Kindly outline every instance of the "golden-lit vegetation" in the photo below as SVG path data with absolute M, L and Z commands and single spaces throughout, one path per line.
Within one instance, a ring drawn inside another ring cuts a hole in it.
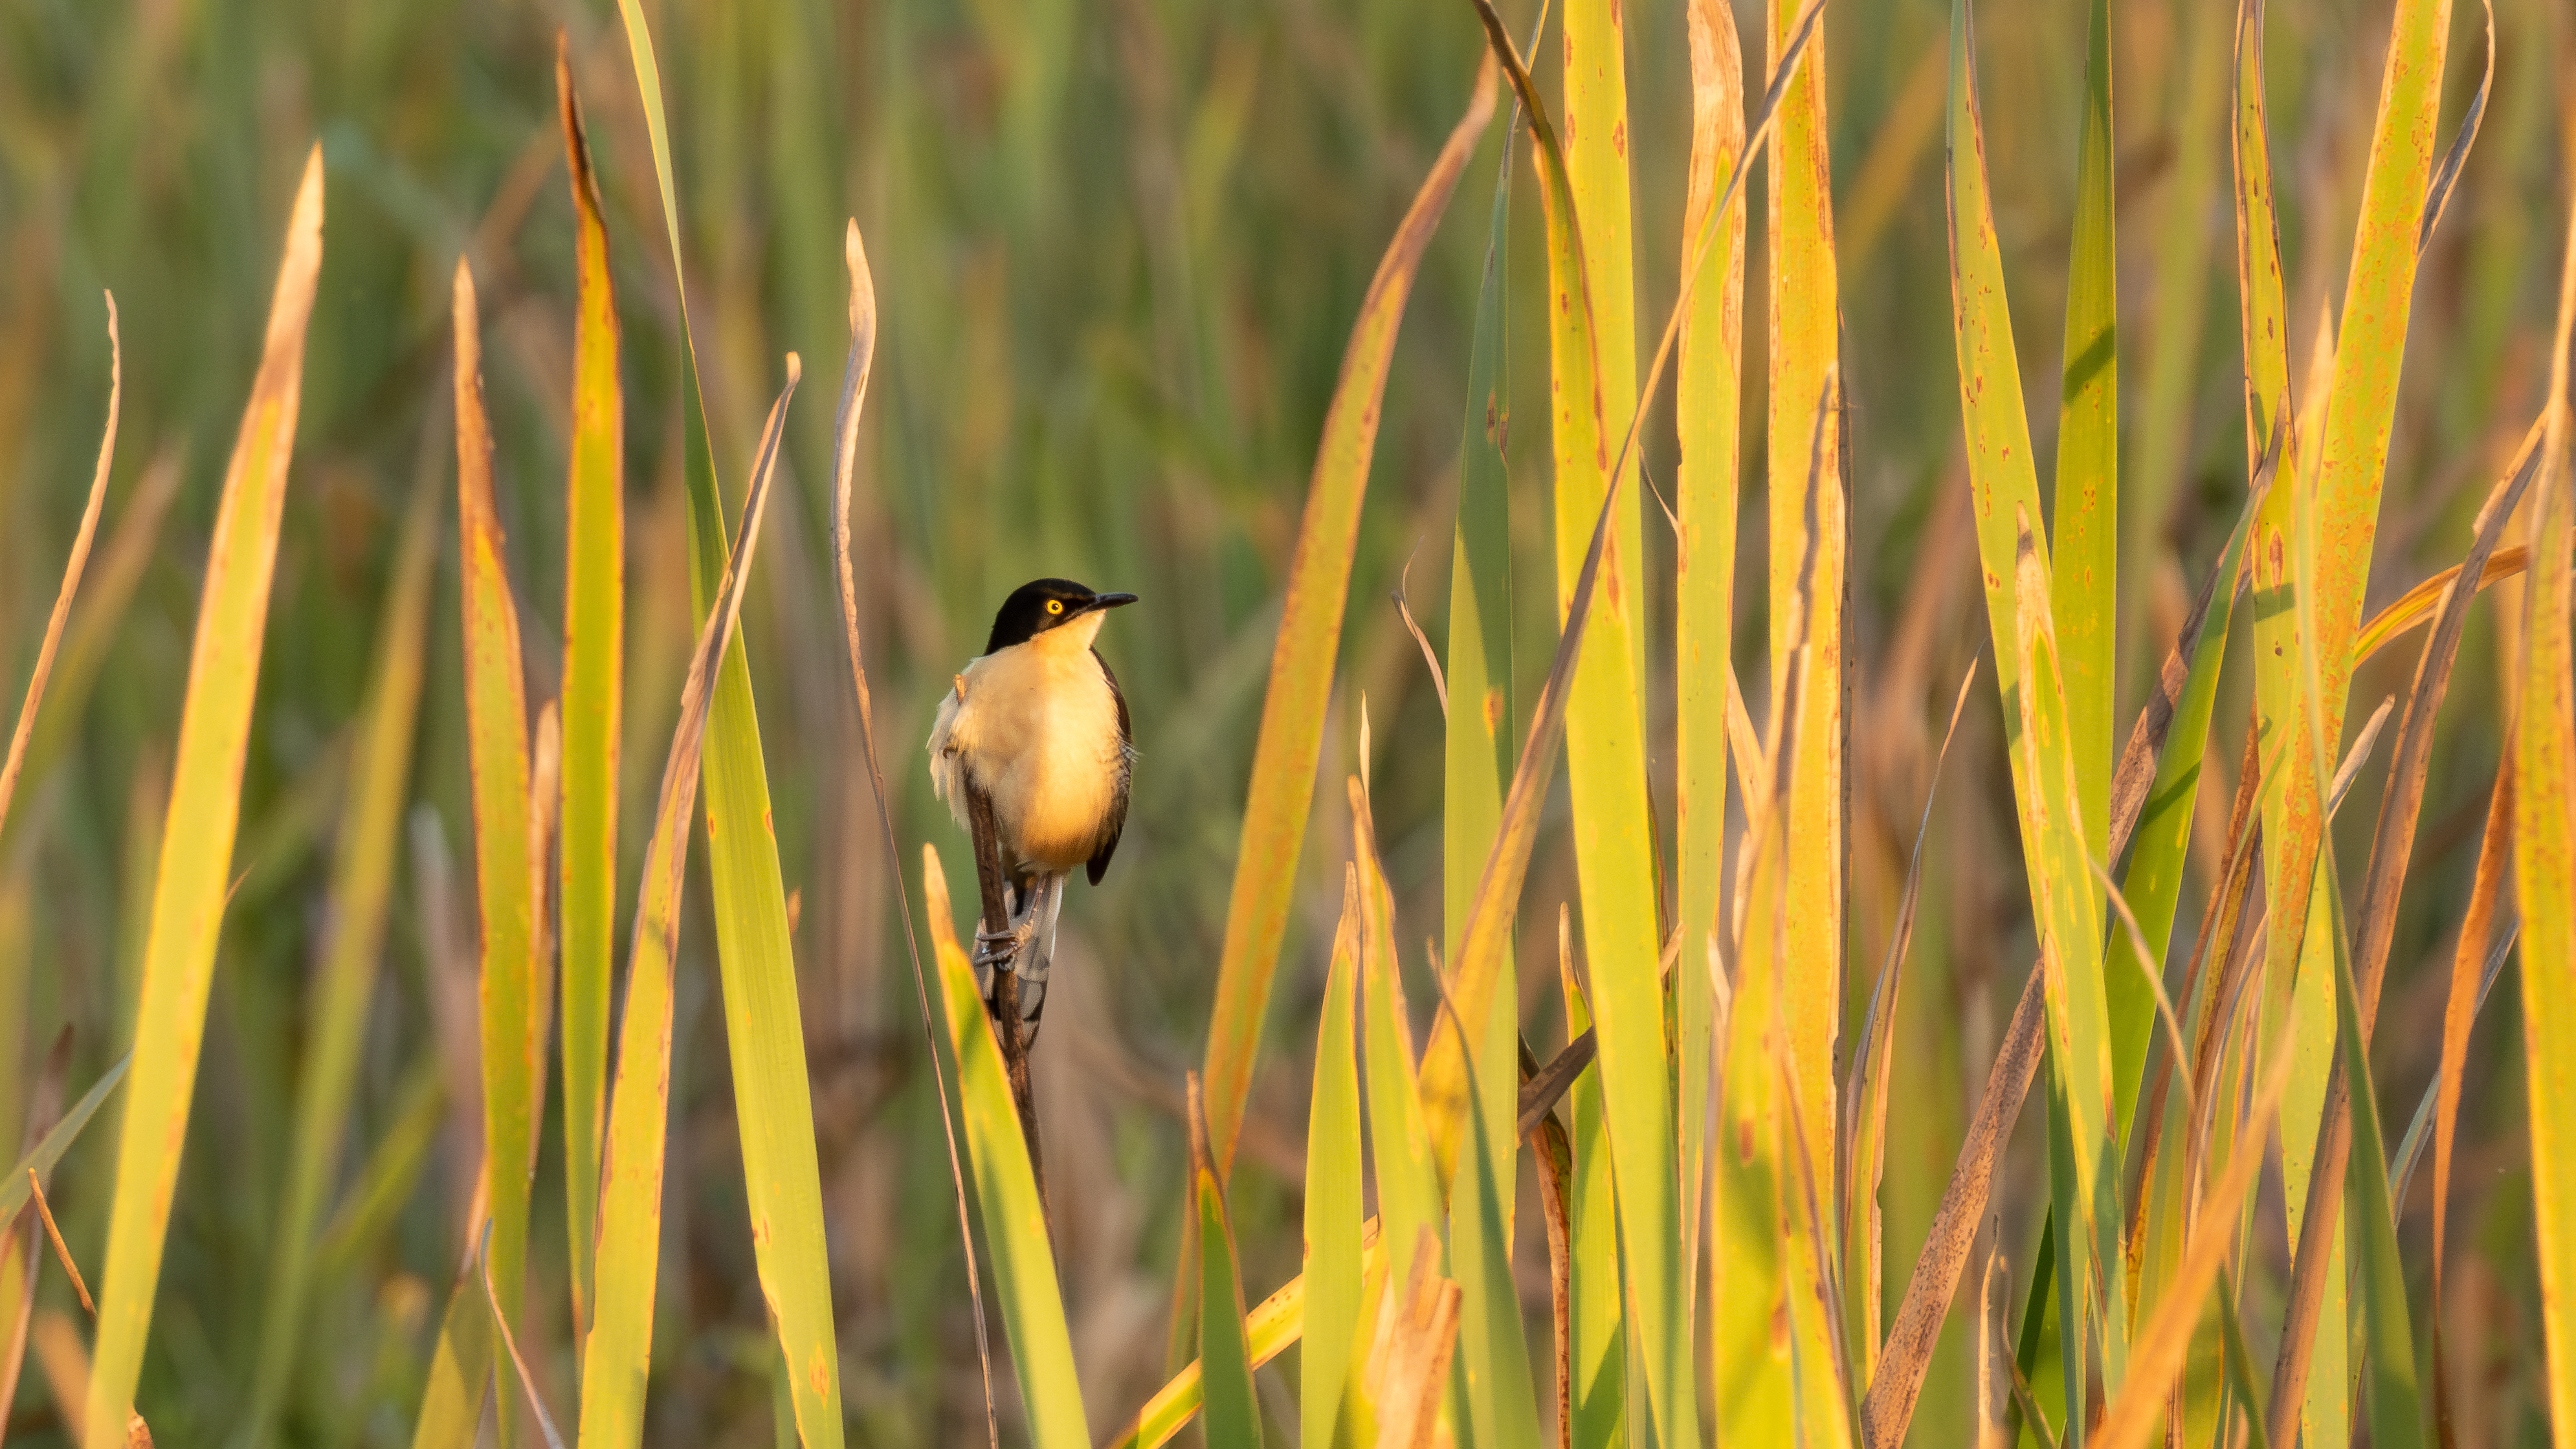
M 0 1440 L 13 1444 L 942 1443 L 1302 1445 L 2530 1445 L 2576 1422 L 2576 414 L 2576 26 L 2553 0 L 1754 0 L 968 5 L 614 6 L 17 6 L 0 17 L 0 621 L 21 705 L 0 777 L 0 1127 L 22 1143 L 0 1191 Z M 916 741 L 1005 591 L 1043 573 L 1143 595 L 1103 637 L 1136 718 L 1137 792 L 1114 870 L 1074 899 L 1033 1058 L 992 1031 L 943 864 L 974 859 L 928 792 Z M 847 353 L 834 404 L 795 406 L 803 361 Z

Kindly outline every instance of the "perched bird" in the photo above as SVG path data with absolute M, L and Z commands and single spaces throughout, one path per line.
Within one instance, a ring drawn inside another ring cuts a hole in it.
M 1108 610 L 1137 601 L 1132 593 L 1099 593 L 1069 580 L 1042 577 L 1015 590 L 998 610 L 984 653 L 967 663 L 940 704 L 927 746 L 935 790 L 961 826 L 974 832 L 971 792 L 988 800 L 1006 881 L 1007 929 L 986 921 L 977 958 L 979 982 L 992 1000 L 993 968 L 1002 964 L 1019 976 L 1021 1019 L 1034 1024 L 1042 1006 L 1065 878 L 1079 866 L 1098 885 L 1119 842 L 1127 812 L 1134 749 L 1127 705 L 1109 668 L 1092 646 Z

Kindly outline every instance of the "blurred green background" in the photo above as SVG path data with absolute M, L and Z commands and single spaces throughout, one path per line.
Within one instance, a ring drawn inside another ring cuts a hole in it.
M 1126 840 L 1103 887 L 1076 891 L 1038 1062 L 1058 1238 L 1095 1431 L 1123 1418 L 1162 1377 L 1185 1159 L 1181 1074 L 1197 1064 L 1280 587 L 1325 404 L 1358 301 L 1397 216 L 1464 103 L 1481 37 L 1466 0 L 751 0 L 649 5 L 664 64 L 708 402 L 720 470 L 738 489 L 783 352 L 817 375 L 792 415 L 781 503 L 747 610 L 812 1062 L 848 1400 L 865 1442 L 957 1443 L 982 1417 L 946 1164 L 861 755 L 824 545 L 831 378 L 847 342 L 838 244 L 844 215 L 867 235 L 884 322 L 858 480 L 857 578 L 906 878 L 937 842 L 954 871 L 966 841 L 928 797 L 919 741 L 950 677 L 1012 585 L 1040 573 L 1135 592 L 1102 638 L 1133 705 L 1140 762 Z M 215 490 L 257 352 L 281 222 L 305 148 L 325 151 L 330 217 L 235 869 L 208 1041 L 141 1404 L 164 1445 L 221 1442 L 247 1402 L 306 1015 L 307 981 L 329 927 L 328 847 L 406 494 L 453 486 L 446 277 L 462 252 L 480 280 L 508 559 L 526 619 L 533 699 L 560 675 L 572 234 L 550 62 L 566 31 L 598 158 L 623 309 L 629 462 L 625 913 L 689 631 L 682 571 L 676 305 L 632 70 L 604 4 L 0 0 L 0 677 L 24 684 L 97 446 L 107 367 L 99 289 L 114 288 L 123 316 L 126 390 L 101 561 L 129 530 L 128 577 L 97 562 L 0 852 L 0 1124 L 13 1122 L 58 1030 L 73 1028 L 83 1084 L 123 1049 L 159 815 Z M 1939 186 L 1945 11 L 1928 0 L 1835 0 L 1826 22 L 1847 389 L 1854 414 L 1850 989 L 1873 980 L 1929 779 L 1930 747 L 1984 625 L 1973 612 Z M 289 1433 L 299 1443 L 407 1443 L 480 1131 L 473 1086 L 474 939 L 451 524 L 411 788 L 416 807 Z M 1441 637 L 1475 291 L 1501 127 L 1488 135 L 1431 251 L 1398 348 L 1365 514 L 1301 905 L 1271 1016 L 1234 1207 L 1254 1297 L 1295 1271 L 1307 1045 L 1347 850 L 1339 776 L 1358 768 L 1364 698 L 1400 942 L 1438 934 L 1438 700 L 1388 594 L 1399 586 Z M 2236 510 L 2244 479 L 2226 146 L 2219 124 L 2234 5 L 2170 0 L 2115 5 L 2124 323 L 2122 726 Z M 2559 0 L 2499 0 L 2497 69 L 2484 132 L 2424 270 L 2371 593 L 2373 606 L 2456 557 L 2488 478 L 2534 412 L 2576 102 L 2576 26 Z M 1925 916 L 1904 1003 L 1887 1179 L 1890 1278 L 1908 1266 L 1955 1152 L 1961 1122 L 2027 968 L 2029 931 L 1992 699 L 1980 696 L 1933 815 Z M 680 1047 L 651 1433 L 658 1443 L 769 1443 L 775 1350 L 763 1333 L 699 895 L 679 971 Z M 2472 1066 L 2448 1348 L 2484 1387 L 2463 1444 L 2544 1436 L 2512 992 L 2497 993 Z M 1991 0 L 1979 12 L 1984 112 L 2025 370 L 2055 367 L 2073 170 L 2083 8 L 2066 0 Z M 2295 314 L 2338 296 L 2383 47 L 2386 8 L 2369 0 L 2273 0 L 2271 110 Z M 2502 714 L 2494 618 L 2480 612 L 2445 723 L 2409 905 L 2400 921 L 2385 1089 L 2406 1112 L 2433 1068 L 2443 965 L 2467 885 Z M 1510 227 L 1513 530 L 1521 710 L 1555 638 L 1546 504 L 1544 332 L 1525 146 Z M 1642 317 L 1659 324 L 1672 296 L 1687 148 L 1688 67 L 1678 0 L 1636 0 L 1627 16 Z M 538 1176 L 529 1348 L 560 1416 L 572 1403 L 558 1140 L 552 1107 Z M 56 1198 L 73 1254 L 95 1274 L 109 1183 L 101 1136 L 66 1160 Z M 1762 707 L 1764 501 L 1746 486 L 1737 636 L 1745 688 Z M 1543 961 L 1571 858 L 1544 836 L 1524 901 L 1524 959 Z M 2021 1243 L 2046 1201 L 2035 1112 L 1999 1195 Z M 1957 1442 L 1968 1420 L 1955 1356 L 1936 1366 L 1917 1442 Z M 12 1442 L 60 1443 L 42 1327 Z M 2479 15 L 2455 14 L 2449 131 L 2477 85 Z M 1525 1030 L 1543 1052 L 1563 1037 L 1542 969 L 1525 970 Z M 2223 702 L 2206 809 L 2233 787 L 2242 700 Z M 1761 377 L 1761 186 L 1753 188 L 1748 381 Z M 2409 677 L 2410 647 L 2356 681 L 2356 718 Z M 1526 1298 L 1544 1314 L 1546 1258 L 1529 1213 L 1518 1258 Z M 2342 859 L 2357 871 L 2376 777 L 2345 815 Z M 1763 409 L 1749 384 L 1744 477 L 1758 480 Z M 1650 419 L 1650 477 L 1669 477 L 1669 422 Z

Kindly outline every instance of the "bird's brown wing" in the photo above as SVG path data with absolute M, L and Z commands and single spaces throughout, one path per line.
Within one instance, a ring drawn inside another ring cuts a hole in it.
M 1127 703 L 1110 668 L 1094 648 L 1093 656 L 1109 686 L 1114 701 L 1120 741 L 1118 776 L 1111 806 L 1098 844 L 1087 863 L 1087 879 L 1095 886 L 1101 881 L 1120 840 L 1128 807 L 1133 754 L 1131 721 Z

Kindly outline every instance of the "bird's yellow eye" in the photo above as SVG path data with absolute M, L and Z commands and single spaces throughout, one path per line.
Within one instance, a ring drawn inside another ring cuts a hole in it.
M 1059 600 L 1048 600 L 1046 606 L 1047 612 L 1052 615 L 1060 615 L 1064 609 L 1064 603 Z

